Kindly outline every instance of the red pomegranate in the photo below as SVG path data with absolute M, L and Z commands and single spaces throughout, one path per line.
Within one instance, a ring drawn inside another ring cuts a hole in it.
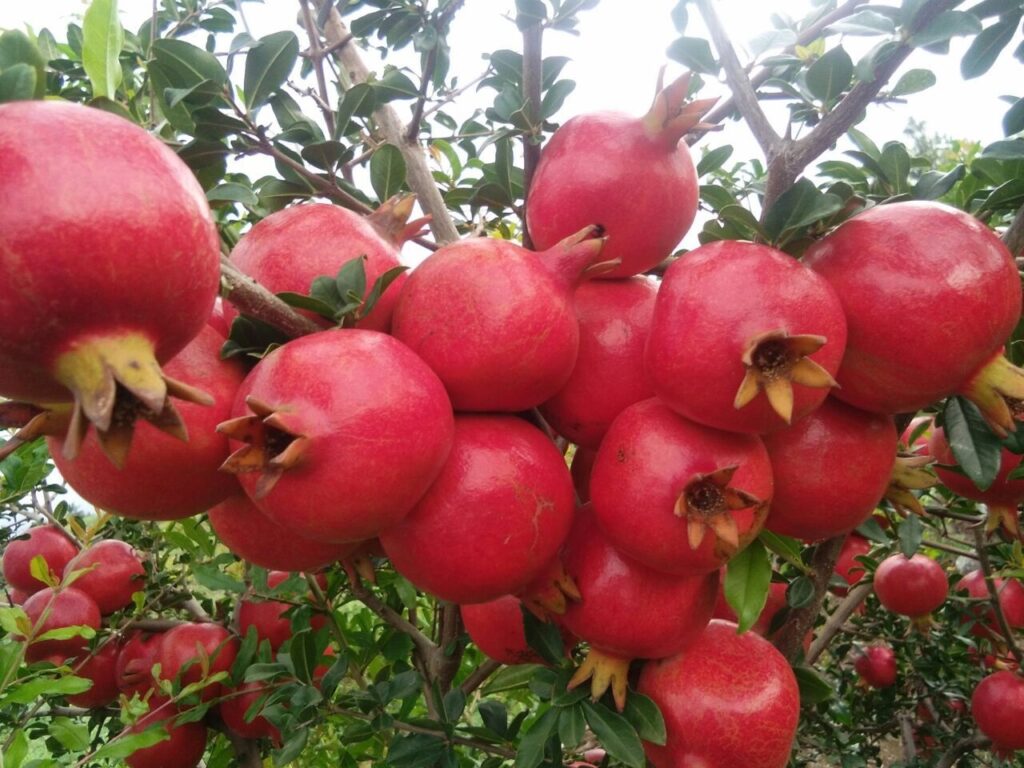
M 578 511 L 563 553 L 565 568 L 578 588 L 581 599 L 568 604 L 559 623 L 591 646 L 587 657 L 570 681 L 572 688 L 591 678 L 591 694 L 598 699 L 609 686 L 619 710 L 624 707 L 629 659 L 659 659 L 680 652 L 694 641 L 711 618 L 718 592 L 719 572 L 696 576 L 674 576 L 655 571 L 620 553 L 605 535 L 588 504 Z
M 541 413 L 557 432 L 577 445 L 596 450 L 614 417 L 627 406 L 654 395 L 643 371 L 643 355 L 657 293 L 657 284 L 645 278 L 624 280 L 587 282 L 577 288 L 574 295 L 580 334 L 579 352 L 570 378 L 560 390 L 540 407 Z
M 281 732 L 262 715 L 256 715 L 250 720 L 246 720 L 246 713 L 262 698 L 271 691 L 264 682 L 247 682 L 236 688 L 227 689 L 218 704 L 218 711 L 226 726 L 233 732 L 242 738 L 253 739 L 267 738 L 279 744 L 281 740 Z
M 593 272 L 605 240 L 592 237 L 592 227 L 537 254 L 509 241 L 490 238 L 473 238 L 448 244 L 432 254 L 414 270 L 403 287 L 393 319 L 393 335 L 422 357 L 443 381 L 456 411 L 522 411 L 538 405 L 562 389 L 572 372 L 579 346 L 579 328 L 572 302 L 573 287 L 589 272 Z
M 244 494 L 238 493 L 211 509 L 208 514 L 210 524 L 223 544 L 240 558 L 265 568 L 289 571 L 313 571 L 331 564 L 351 554 L 359 543 L 336 543 L 306 537 L 266 515 Z
M 237 360 L 221 360 L 219 351 L 225 340 L 211 326 L 204 326 L 190 343 L 165 366 L 165 373 L 186 385 L 202 389 L 213 397 L 212 405 L 180 404 L 177 409 L 181 422 L 177 428 L 141 420 L 135 426 L 130 452 L 125 456 L 120 448 L 128 445 L 112 445 L 113 426 L 102 443 L 92 433 L 86 437 L 76 458 L 70 461 L 61 451 L 64 440 L 48 436 L 50 451 L 62 476 L 83 498 L 109 512 L 136 519 L 149 520 L 179 519 L 201 513 L 239 489 L 235 479 L 218 469 L 230 453 L 227 437 L 216 432 L 216 426 L 230 416 L 235 396 L 244 378 L 244 370 Z M 107 457 L 112 450 L 117 467 Z
M 94 599 L 103 616 L 132 605 L 132 594 L 144 589 L 145 569 L 136 551 L 128 543 L 112 539 L 98 541 L 86 548 L 68 563 L 64 570 L 65 579 L 74 571 L 89 569 L 74 581 L 74 587 L 84 592 Z
M 95 601 L 88 595 L 72 586 L 57 590 L 45 588 L 36 592 L 24 602 L 23 609 L 33 629 L 25 654 L 26 661 L 34 662 L 49 658 L 66 659 L 83 655 L 88 647 L 88 639 L 80 635 L 65 639 L 33 640 L 53 630 L 69 627 L 86 627 L 97 631 L 101 625 L 101 615 Z
M 175 724 L 174 720 L 181 713 L 168 699 L 161 697 L 153 697 L 150 701 L 150 710 L 125 730 L 129 734 L 140 733 L 159 723 L 168 734 L 168 738 L 134 752 L 124 760 L 128 768 L 196 768 L 201 761 L 206 748 L 207 732 L 206 726 L 201 722 L 192 722 Z
M 863 536 L 853 532 L 848 535 L 844 541 L 835 565 L 834 572 L 845 581 L 848 585 L 852 586 L 860 581 L 866 572 L 863 564 L 856 558 L 868 555 L 872 547 L 871 543 Z M 832 591 L 837 594 L 845 595 L 848 590 L 833 586 Z
M 808 249 L 803 261 L 831 284 L 841 301 L 849 326 L 849 341 L 837 378 L 840 385 L 835 396 L 857 407 L 880 413 L 913 412 L 961 389 L 983 365 L 994 359 L 1015 327 L 1021 312 L 1021 284 L 1013 258 L 997 236 L 971 215 L 935 202 L 912 201 L 876 206 L 852 218 Z
M 999 671 L 984 678 L 975 689 L 971 701 L 971 712 L 981 732 L 992 740 L 994 750 L 1007 759 L 1012 751 L 1024 749 L 1024 679 L 1019 674 L 1009 671 Z
M 915 619 L 925 618 L 944 602 L 948 593 L 948 584 L 945 572 L 938 562 L 919 553 L 907 558 L 901 552 L 888 557 L 879 564 L 874 577 L 874 590 L 881 604 L 889 611 Z
M 142 694 L 154 687 L 155 683 L 152 673 L 153 666 L 157 661 L 164 633 L 149 633 L 136 630 L 128 636 L 121 647 L 115 663 L 115 671 L 116 683 L 120 691 L 130 697 L 135 693 Z
M 42 556 L 51 572 L 59 578 L 68 562 L 79 552 L 78 546 L 71 537 L 56 525 L 44 525 L 31 528 L 8 541 L 2 555 L 2 570 L 4 578 L 10 586 L 29 595 L 45 587 L 44 583 L 36 579 L 31 573 L 31 560 L 37 556 Z
M 156 660 L 161 666 L 160 677 L 166 680 L 180 680 L 182 687 L 198 682 L 218 673 L 229 671 L 237 655 L 239 642 L 229 631 L 219 624 L 211 622 L 191 622 L 176 626 L 163 634 Z M 223 688 L 222 683 L 213 683 L 200 690 L 200 697 L 205 701 L 218 697 Z
M 941 427 L 935 427 L 928 444 L 928 451 L 935 459 L 934 471 L 941 483 L 958 495 L 987 504 L 988 510 L 987 530 L 991 531 L 1001 526 L 1011 534 L 1020 537 L 1020 528 L 1018 506 L 1024 499 L 1024 478 L 1010 479 L 1010 474 L 1019 467 L 1024 456 L 1014 453 L 1003 447 L 1001 451 L 1000 467 L 996 477 L 987 489 L 981 491 L 968 476 L 943 467 L 958 465 L 957 461 Z
M 651 697 L 659 707 L 665 719 L 667 738 L 665 746 L 645 744 L 647 756 L 655 768 L 748 766 L 760 768 L 784 768 L 788 762 L 799 716 L 799 693 L 796 680 L 789 663 L 768 641 L 751 632 L 738 634 L 736 624 L 713 620 L 687 650 L 671 658 L 645 665 L 639 679 L 638 692 Z
M 184 162 L 168 147 L 140 127 L 109 112 L 66 101 L 15 101 L 3 105 L 0 125 L 0 230 L 5 234 L 0 269 L 9 282 L 0 309 L 0 395 L 36 403 L 73 402 L 75 414 L 64 451 L 73 456 L 88 421 L 94 423 L 103 437 L 130 421 L 135 412 L 146 408 L 168 424 L 175 420 L 167 395 L 202 397 L 170 382 L 160 369 L 206 325 L 219 285 L 219 239 L 202 189 Z
M 896 654 L 890 646 L 883 644 L 875 644 L 864 649 L 855 656 L 854 663 L 854 669 L 865 684 L 874 688 L 882 688 L 891 687 L 897 680 L 897 663 Z
M 597 450 L 580 447 L 577 447 L 571 462 L 570 469 L 573 482 L 579 503 L 585 503 L 590 501 L 590 494 L 589 485 L 594 462 L 597 455 Z
M 503 664 L 542 664 L 546 661 L 531 648 L 527 642 L 522 611 L 524 606 L 518 598 L 506 595 L 491 601 L 461 606 L 461 614 L 465 628 L 472 642 L 490 658 Z M 575 639 L 563 629 L 563 643 L 569 650 L 575 643 Z
M 770 531 L 812 542 L 849 532 L 868 518 L 887 490 L 897 450 L 897 433 L 891 417 L 858 410 L 829 397 L 818 409 L 791 426 L 765 435 L 764 443 L 771 461 L 774 479 L 774 493 L 765 527 Z
M 294 603 L 273 600 L 245 598 L 239 601 L 237 618 L 239 632 L 244 638 L 250 626 L 254 627 L 259 641 L 266 640 L 275 654 L 285 642 L 292 637 L 291 619 L 285 614 L 294 608 Z M 281 571 L 273 571 L 267 574 L 267 587 L 274 589 L 287 579 L 291 574 Z M 311 624 L 316 630 L 326 624 L 326 617 L 322 615 L 314 615 L 311 620 Z
M 772 472 L 768 455 L 759 436 L 722 432 L 682 418 L 655 398 L 630 406 L 615 419 L 601 445 L 591 474 L 590 491 L 595 513 L 604 531 L 618 549 L 650 567 L 669 574 L 686 575 L 715 571 L 757 536 L 763 525 L 772 496 Z
M 453 414 L 442 384 L 422 360 L 397 340 L 380 332 L 350 329 L 325 331 L 293 340 L 261 359 L 239 388 L 233 412 L 236 417 L 217 428 L 236 441 L 244 443 L 223 466 L 236 474 L 249 497 L 274 521 L 298 535 L 326 542 L 354 542 L 371 538 L 401 520 L 426 491 L 443 466 L 453 438 Z
M 826 281 L 797 260 L 768 246 L 736 241 L 715 241 L 689 252 L 666 271 L 659 291 L 645 355 L 645 367 L 656 394 L 677 412 L 700 423 L 728 431 L 763 433 L 795 422 L 822 404 L 832 386 L 846 345 L 846 323 L 839 300 Z
M 116 669 L 116 661 L 122 646 L 116 639 L 109 639 L 96 649 L 81 662 L 74 665 L 73 672 L 76 676 L 90 680 L 92 684 L 89 689 L 81 693 L 67 696 L 68 703 L 73 706 L 91 709 L 106 707 L 117 700 L 120 692 L 117 684 Z
M 239 241 L 231 253 L 231 259 L 239 270 L 252 277 L 274 293 L 291 292 L 307 295 L 316 277 L 334 278 L 345 263 L 359 257 L 365 257 L 366 295 L 376 280 L 389 270 L 400 266 L 399 253 L 402 244 L 420 230 L 423 219 L 406 224 L 415 201 L 412 195 L 387 201 L 373 215 L 364 216 L 335 205 L 320 203 L 301 204 L 274 212 L 253 226 Z M 403 272 L 386 290 L 368 315 L 358 321 L 356 327 L 387 332 L 402 283 L 407 279 Z M 238 312 L 228 305 L 225 314 L 229 326 Z M 316 316 L 325 326 L 328 321 Z
M 697 125 L 702 114 L 714 103 L 713 99 L 686 103 L 691 78 L 688 73 L 660 91 L 648 113 L 640 119 L 619 113 L 603 112 L 576 116 L 563 124 L 547 142 L 534 175 L 526 205 L 526 222 L 535 247 L 545 249 L 587 225 L 597 224 L 610 236 L 606 258 L 622 260 L 620 265 L 607 277 L 626 277 L 644 272 L 668 257 L 689 229 L 696 215 L 698 196 L 697 175 L 683 136 Z
M 1024 586 L 1015 578 L 995 578 L 994 583 L 998 596 L 999 605 L 1006 620 L 1012 630 L 1024 627 Z M 998 638 L 1003 634 L 990 601 L 982 605 L 976 605 L 968 612 L 973 622 L 971 631 L 975 636 Z M 979 569 L 969 573 L 959 580 L 955 586 L 956 591 L 966 591 L 968 596 L 976 600 L 991 601 L 983 571 Z
M 404 521 L 380 534 L 380 542 L 396 570 L 421 589 L 439 598 L 464 604 L 484 602 L 522 590 L 554 558 L 569 531 L 575 505 L 571 477 L 561 454 L 541 430 L 514 416 L 457 416 L 451 455 L 434 483 Z

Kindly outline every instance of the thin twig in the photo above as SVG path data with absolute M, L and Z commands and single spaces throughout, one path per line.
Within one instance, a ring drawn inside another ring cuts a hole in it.
M 475 669 L 461 684 L 460 688 L 464 694 L 468 696 L 480 687 L 489 677 L 502 668 L 502 664 L 491 659 L 487 659 Z
M 993 611 L 996 617 L 999 628 L 1007 647 L 1019 666 L 1024 666 L 1024 655 L 1016 642 L 999 598 L 998 590 L 992 575 L 992 569 L 987 550 L 984 525 L 976 525 L 973 530 L 975 537 L 977 552 Z
M 412 143 L 418 141 L 428 90 L 436 69 L 437 57 L 437 43 L 428 51 L 424 64 L 419 91 L 413 107 L 412 117 L 406 129 L 405 138 L 406 142 Z
M 855 612 L 873 590 L 873 584 L 868 582 L 858 584 L 850 589 L 846 596 L 829 618 L 821 630 L 813 640 L 806 656 L 807 665 L 813 665 L 835 637 L 839 633 L 846 622 Z
M 330 138 L 335 135 L 335 125 L 334 114 L 329 106 L 329 98 L 323 64 L 323 56 L 319 33 L 312 15 L 308 0 L 300 0 L 301 10 L 304 24 L 309 41 L 311 58 L 320 98 L 319 104 Z
M 428 637 L 396 611 L 388 606 L 360 582 L 356 580 L 350 581 L 349 592 L 387 623 L 410 637 L 417 648 L 424 653 L 428 653 L 436 647 Z
M 524 167 L 524 199 L 528 199 L 535 171 L 540 160 L 542 135 L 541 100 L 543 73 L 542 45 L 543 41 L 543 25 L 538 22 L 523 30 L 522 84 L 525 101 L 524 106 L 526 122 L 531 128 L 523 137 Z M 523 222 L 523 245 L 528 248 L 534 247 L 524 217 Z
M 348 650 L 349 646 L 342 627 L 330 603 L 317 580 L 315 575 L 311 573 L 304 573 L 305 579 L 313 596 L 316 606 L 327 616 L 330 628 L 342 650 Z M 350 660 L 348 667 L 348 674 L 361 690 L 366 690 L 368 686 L 361 669 Z

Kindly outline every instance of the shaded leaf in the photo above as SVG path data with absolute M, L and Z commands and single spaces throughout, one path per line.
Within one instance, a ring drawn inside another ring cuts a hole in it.
M 923 47 L 947 41 L 952 37 L 978 34 L 981 30 L 981 22 L 972 14 L 967 12 L 950 10 L 939 14 L 927 27 L 911 37 L 909 41 L 912 46 Z
M 1020 18 L 1020 12 L 1011 20 L 1001 21 L 990 26 L 981 31 L 973 41 L 961 61 L 960 69 L 962 76 L 966 79 L 976 78 L 987 72 L 995 62 L 1001 52 L 1013 38 Z
M 610 756 L 633 768 L 644 768 L 646 763 L 642 744 L 635 728 L 625 717 L 603 706 L 584 700 L 583 709 L 588 723 L 603 747 Z
M 832 104 L 850 85 L 854 72 L 853 60 L 842 46 L 837 46 L 827 52 L 811 65 L 806 74 L 806 83 L 808 88 L 813 95 L 825 104 Z
M 558 717 L 558 733 L 560 741 L 567 747 L 572 747 L 580 744 L 585 736 L 586 723 L 581 703 L 577 705 L 561 707 Z
M 894 20 L 885 14 L 870 10 L 863 10 L 852 14 L 832 24 L 827 28 L 827 32 L 835 34 L 863 35 L 867 36 L 894 33 L 896 28 Z
M 35 96 L 38 79 L 36 70 L 30 65 L 23 63 L 19 63 L 11 66 L 0 73 L 0 102 L 7 102 L 25 100 L 30 100 Z
M 797 666 L 793 668 L 800 694 L 801 706 L 812 706 L 830 700 L 835 694 L 833 687 L 820 673 L 813 669 L 805 666 Z
M 541 621 L 522 605 L 520 607 L 525 629 L 525 635 L 528 645 L 549 663 L 556 664 L 564 658 L 564 645 L 560 629 L 552 622 Z
M 628 696 L 623 714 L 634 727 L 642 740 L 658 745 L 664 745 L 667 737 L 664 718 L 658 706 L 651 698 L 639 693 L 631 692 Z
M 299 43 L 295 34 L 289 31 L 281 31 L 263 37 L 247 52 L 243 84 L 245 103 L 250 110 L 257 108 L 268 101 L 270 97 L 287 79 L 295 65 L 299 52 Z
M 931 70 L 925 69 L 911 69 L 903 74 L 892 88 L 890 92 L 891 96 L 898 97 L 916 93 L 928 89 L 936 84 L 936 76 Z
M 990 487 L 998 473 L 1001 461 L 1001 444 L 999 439 L 989 428 L 977 407 L 969 401 L 959 396 L 948 398 L 943 414 L 945 436 L 958 463 L 965 473 L 980 490 L 985 490 Z
M 544 758 L 545 750 L 549 738 L 555 731 L 559 716 L 559 710 L 555 708 L 550 708 L 542 714 L 520 738 L 513 768 L 535 768 L 540 765 Z
M 964 178 L 966 174 L 966 167 L 961 163 L 945 174 L 937 171 L 928 171 L 920 176 L 912 191 L 912 196 L 917 199 L 928 200 L 935 200 L 940 198 L 948 192 L 956 183 Z
M 703 38 L 683 36 L 671 43 L 666 53 L 668 57 L 695 72 L 711 74 L 716 74 L 720 67 L 714 58 L 709 42 Z
M 923 539 L 923 527 L 919 517 L 915 514 L 909 514 L 900 524 L 898 534 L 899 538 L 900 550 L 905 557 L 910 558 L 919 550 Z
M 778 242 L 787 233 L 816 222 L 837 212 L 842 208 L 843 202 L 838 196 L 820 192 L 809 179 L 803 178 L 782 194 L 768 212 L 764 220 L 764 229 L 773 242 Z
M 401 152 L 398 148 L 390 144 L 384 144 L 375 151 L 370 160 L 370 177 L 371 185 L 380 201 L 387 200 L 401 190 L 406 178 L 406 164 Z

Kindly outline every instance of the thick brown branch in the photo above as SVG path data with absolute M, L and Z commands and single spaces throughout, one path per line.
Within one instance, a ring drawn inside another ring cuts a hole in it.
M 542 56 L 543 26 L 539 22 L 523 30 L 523 53 L 522 76 L 525 116 L 531 130 L 523 136 L 524 166 L 524 199 L 528 197 L 534 174 L 540 159 L 542 134 L 541 107 L 542 79 Z M 532 249 L 533 245 L 524 218 L 523 225 L 523 245 Z
M 230 302 L 241 312 L 270 324 L 293 338 L 323 330 L 320 326 L 308 318 L 298 314 L 290 307 L 255 280 L 244 274 L 226 257 L 221 257 L 221 281 L 225 299 Z
M 988 746 L 990 742 L 989 739 L 980 734 L 976 734 L 961 740 L 952 745 L 942 756 L 936 764 L 936 768 L 954 768 L 961 757 L 966 754 L 976 749 Z
M 814 592 L 812 599 L 805 606 L 794 610 L 774 640 L 774 644 L 783 655 L 791 661 L 795 659 L 802 648 L 803 638 L 812 627 L 820 611 L 830 578 L 834 570 L 845 536 L 839 536 L 823 542 L 816 547 L 811 561 L 812 577 Z
M 829 618 L 826 623 L 813 641 L 807 653 L 806 660 L 807 665 L 813 665 L 852 615 L 872 591 L 873 585 L 869 582 L 859 584 L 850 589 L 846 596 Z

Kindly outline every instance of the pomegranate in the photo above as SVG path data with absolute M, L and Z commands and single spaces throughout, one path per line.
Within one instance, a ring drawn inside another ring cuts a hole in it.
M 849 534 L 844 541 L 835 565 L 834 572 L 844 580 L 848 585 L 852 586 L 859 582 L 865 574 L 865 567 L 857 558 L 868 555 L 872 547 L 871 543 L 864 537 L 854 532 Z M 837 594 L 844 595 L 848 592 L 845 588 L 833 587 L 832 591 Z
M 101 624 L 101 614 L 94 600 L 87 594 L 73 587 L 58 589 L 46 588 L 36 592 L 25 601 L 23 609 L 32 627 L 32 634 L 24 656 L 30 663 L 49 658 L 66 659 L 83 655 L 88 648 L 88 638 L 80 635 L 65 639 L 34 640 L 50 631 L 68 627 L 85 627 L 98 630 Z
M 148 747 L 137 750 L 124 760 L 128 768 L 196 768 L 201 761 L 206 748 L 207 732 L 206 726 L 201 722 L 190 722 L 177 725 L 173 722 L 180 712 L 170 701 L 162 697 L 153 697 L 150 701 L 150 710 L 125 730 L 129 734 L 142 732 L 158 725 L 167 732 L 168 738 Z
M 1001 527 L 1015 537 L 1021 537 L 1018 507 L 1024 499 L 1024 478 L 1010 479 L 1010 474 L 1019 467 L 1024 456 L 1013 453 L 1003 446 L 1001 450 L 1000 468 L 991 485 L 982 491 L 965 475 L 953 471 L 944 467 L 957 465 L 956 459 L 941 427 L 935 427 L 928 444 L 929 453 L 934 457 L 937 464 L 934 468 L 935 473 L 942 484 L 955 493 L 966 498 L 985 503 L 988 508 L 987 531 Z
M 135 550 L 125 542 L 111 539 L 99 541 L 86 548 L 66 565 L 64 571 L 65 580 L 73 571 L 88 569 L 74 581 L 74 587 L 84 592 L 94 599 L 104 616 L 131 605 L 133 593 L 144 589 L 145 569 Z
M 590 501 L 590 494 L 589 485 L 594 462 L 597 455 L 597 450 L 577 447 L 572 459 L 570 469 L 578 501 L 584 503 Z
M 518 598 L 506 595 L 487 602 L 461 606 L 461 614 L 465 628 L 472 642 L 490 658 L 503 664 L 542 664 L 546 661 L 530 647 L 527 641 L 522 610 L 524 605 Z M 568 651 L 575 643 L 575 639 L 563 629 L 563 643 Z
M 211 527 L 224 545 L 240 558 L 265 568 L 289 571 L 313 571 L 333 563 L 351 554 L 358 543 L 335 543 L 305 537 L 263 513 L 245 494 L 238 493 L 211 509 L 208 514 Z
M 531 582 L 555 556 L 569 531 L 575 506 L 571 477 L 561 454 L 541 430 L 513 416 L 457 416 L 451 453 L 438 478 L 404 521 L 380 534 L 380 542 L 395 568 L 419 588 L 442 599 L 460 603 L 480 603 L 518 592 Z
M 772 472 L 767 452 L 759 436 L 723 432 L 696 424 L 676 414 L 655 397 L 630 406 L 615 419 L 601 444 L 592 472 L 590 490 L 595 513 L 604 531 L 617 548 L 649 567 L 667 573 L 683 575 L 713 572 L 758 536 L 772 497 Z
M 136 630 L 129 635 L 121 647 L 115 663 L 115 673 L 116 683 L 120 691 L 130 697 L 135 693 L 142 694 L 154 687 L 155 683 L 152 673 L 153 666 L 157 661 L 164 633 L 149 633 Z
M 897 680 L 897 661 L 895 653 L 890 646 L 883 644 L 875 644 L 864 649 L 855 656 L 854 663 L 854 668 L 862 681 L 868 686 L 875 688 L 882 688 L 891 687 Z
M 604 240 L 591 237 L 593 228 L 588 228 L 537 255 L 509 241 L 487 238 L 476 238 L 450 243 L 432 254 L 414 270 L 403 287 L 393 319 L 393 335 L 422 357 L 443 381 L 456 411 L 522 411 L 538 405 L 556 394 L 570 378 L 579 347 L 579 327 L 572 304 L 572 290 L 582 277 L 608 265 L 596 265 Z
M 294 607 L 292 603 L 274 600 L 245 598 L 239 601 L 237 618 L 239 631 L 242 636 L 246 635 L 250 626 L 254 627 L 259 640 L 267 640 L 274 654 L 292 635 L 291 620 L 285 614 Z M 267 574 L 267 586 L 272 589 L 278 586 L 291 575 L 285 571 L 273 571 Z M 326 617 L 322 615 L 314 615 L 311 620 L 312 628 L 317 629 L 326 625 Z
M 9 282 L 0 306 L 0 395 L 36 403 L 75 403 L 64 451 L 73 457 L 89 422 L 95 423 L 101 442 L 126 443 L 134 415 L 143 414 L 174 431 L 179 421 L 167 395 L 204 402 L 204 395 L 167 377 L 160 369 L 205 326 L 219 286 L 219 240 L 204 192 L 184 162 L 163 143 L 138 126 L 111 113 L 63 101 L 11 101 L 0 108 L 0 229 L 5 235 L 0 265 Z
M 232 419 L 217 428 L 243 445 L 225 462 L 224 469 L 238 474 L 242 486 L 258 507 L 274 521 L 299 535 L 325 542 L 354 542 L 370 538 L 401 520 L 429 487 L 445 462 L 453 436 L 452 408 L 438 377 L 408 347 L 380 332 L 350 329 L 324 331 L 291 341 L 263 358 L 248 375 L 237 395 Z
M 696 170 L 682 136 L 698 125 L 701 115 L 714 104 L 715 99 L 687 102 L 691 77 L 687 73 L 659 92 L 647 114 L 639 119 L 610 111 L 576 116 L 563 124 L 549 139 L 535 172 L 526 205 L 526 221 L 534 246 L 544 250 L 588 224 L 599 224 L 610 237 L 606 258 L 622 261 L 607 277 L 626 277 L 644 272 L 668 257 L 691 226 L 697 211 L 698 191 Z
M 161 666 L 160 676 L 166 680 L 180 680 L 182 687 L 204 680 L 220 672 L 228 672 L 235 660 L 239 645 L 238 640 L 219 624 L 211 622 L 180 624 L 164 633 L 155 659 Z M 222 690 L 222 683 L 213 683 L 200 690 L 200 697 L 205 701 L 218 697 Z
M 874 590 L 881 604 L 889 611 L 915 619 L 924 619 L 944 602 L 948 593 L 948 584 L 945 572 L 938 562 L 921 554 L 906 558 L 901 552 L 888 557 L 879 564 L 874 577 Z
M 763 433 L 795 422 L 819 406 L 835 384 L 833 377 L 842 359 L 846 342 L 846 323 L 839 300 L 826 281 L 797 260 L 768 246 L 736 241 L 718 241 L 701 246 L 682 257 L 667 270 L 659 290 L 645 356 L 645 366 L 656 394 L 677 412 L 697 422 L 728 431 Z
M 665 719 L 667 738 L 664 746 L 645 744 L 647 756 L 655 768 L 754 766 L 758 768 L 784 768 L 788 762 L 799 716 L 799 693 L 795 677 L 786 659 L 765 639 L 751 632 L 737 634 L 737 625 L 713 619 L 690 647 L 672 658 L 646 664 L 641 673 L 637 690 L 657 703 Z
M 56 525 L 35 526 L 11 539 L 7 544 L 2 555 L 2 569 L 4 578 L 11 587 L 29 595 L 47 586 L 31 575 L 31 560 L 37 556 L 42 556 L 51 573 L 59 577 L 63 572 L 66 565 L 79 551 L 78 546 L 71 537 Z
M 400 266 L 399 251 L 402 243 L 419 233 L 423 219 L 406 224 L 415 200 L 412 196 L 390 199 L 371 215 L 364 216 L 335 205 L 320 203 L 301 204 L 274 212 L 254 225 L 239 241 L 231 253 L 231 259 L 238 268 L 275 293 L 289 292 L 309 295 L 312 282 L 319 276 L 334 278 L 345 263 L 359 257 L 365 257 L 366 295 L 376 280 L 389 270 Z M 407 277 L 403 272 L 381 296 L 370 313 L 358 320 L 356 327 L 386 332 L 390 329 L 391 319 L 401 286 Z M 224 308 L 228 326 L 237 313 L 230 305 Z M 313 318 L 327 326 L 327 321 L 318 315 Z
M 812 542 L 846 533 L 865 521 L 883 497 L 889 484 L 897 447 L 897 433 L 891 417 L 858 410 L 829 397 L 818 409 L 790 427 L 764 435 L 764 443 L 771 461 L 774 479 L 774 493 L 765 527 L 773 532 Z
M 959 580 L 955 586 L 956 591 L 966 591 L 968 596 L 976 600 L 983 600 L 987 602 L 973 606 L 968 613 L 972 621 L 971 633 L 980 637 L 1000 638 L 1002 634 L 994 609 L 991 607 L 990 598 L 983 571 L 979 569 L 969 573 Z M 998 596 L 999 605 L 1008 624 L 1012 630 L 1024 627 L 1024 586 L 1015 578 L 995 578 L 994 583 Z
M 278 745 L 281 740 L 281 732 L 262 715 L 256 715 L 251 720 L 246 720 L 246 713 L 262 698 L 271 691 L 264 682 L 248 682 L 238 687 L 226 690 L 218 705 L 218 711 L 226 726 L 237 735 L 249 739 L 269 738 Z
M 643 371 L 643 355 L 657 293 L 657 283 L 638 277 L 628 280 L 586 282 L 575 290 L 575 308 L 580 330 L 579 352 L 570 378 L 560 390 L 540 407 L 541 414 L 559 434 L 578 445 L 596 450 L 614 417 L 627 406 L 654 395 Z
M 601 529 L 589 505 L 579 509 L 563 554 L 566 569 L 578 588 L 581 600 L 568 603 L 559 623 L 591 646 L 587 657 L 568 684 L 572 688 L 591 678 L 591 693 L 597 699 L 610 687 L 619 710 L 624 708 L 629 660 L 636 658 L 658 659 L 680 652 L 694 641 L 711 618 L 718 590 L 718 571 L 704 575 L 680 577 L 657 572 L 620 553 Z
M 1024 679 L 1018 674 L 1008 671 L 998 671 L 984 678 L 975 689 L 971 699 L 971 712 L 980 731 L 992 740 L 994 750 L 1007 759 L 1010 753 L 1024 748 Z
M 120 692 L 117 684 L 116 669 L 116 661 L 121 649 L 121 645 L 116 639 L 109 639 L 82 662 L 75 665 L 73 671 L 76 676 L 90 680 L 93 686 L 81 693 L 67 696 L 68 703 L 74 706 L 92 709 L 106 707 L 117 700 Z
M 841 301 L 850 328 L 847 350 L 839 371 L 837 397 L 857 407 L 880 413 L 912 412 L 964 388 L 971 379 L 976 403 L 986 384 L 1001 384 L 1010 377 L 999 350 L 1015 327 L 1021 312 L 1021 284 L 1013 258 L 998 237 L 972 215 L 935 202 L 910 201 L 877 206 L 855 216 L 808 249 L 803 261 L 831 284 Z M 1006 394 L 1024 399 L 1024 390 L 1018 385 Z M 993 367 L 981 375 L 980 369 L 991 362 Z M 982 406 L 994 418 L 994 408 Z M 916 311 L 902 311 L 912 305 Z

